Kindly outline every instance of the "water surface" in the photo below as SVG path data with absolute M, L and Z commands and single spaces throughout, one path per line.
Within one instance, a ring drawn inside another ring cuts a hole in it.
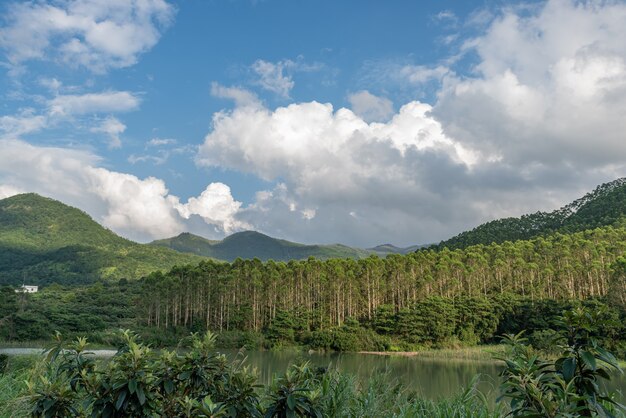
M 267 351 L 245 351 L 246 363 L 258 370 L 259 383 L 268 384 L 274 375 L 284 373 L 289 365 L 295 362 L 308 361 L 315 366 L 336 368 L 343 372 L 355 375 L 358 381 L 363 382 L 374 376 L 379 376 L 385 373 L 402 384 L 426 398 L 434 400 L 454 396 L 470 384 L 476 375 L 481 375 L 479 387 L 493 403 L 498 395 L 497 390 L 500 380 L 499 376 L 502 366 L 495 362 L 479 360 L 430 358 L 417 356 L 382 356 L 373 354 L 300 352 L 288 351 L 283 352 Z M 626 374 L 616 375 L 606 386 L 610 391 L 621 391 L 619 398 L 623 404 L 626 400 Z M 36 348 L 0 348 L 0 353 L 13 354 L 40 354 L 43 350 Z M 112 356 L 115 350 L 90 350 L 98 356 Z M 219 350 L 232 359 L 238 354 L 236 350 Z

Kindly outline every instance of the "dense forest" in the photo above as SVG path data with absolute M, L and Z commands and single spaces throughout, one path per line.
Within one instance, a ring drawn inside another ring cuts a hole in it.
M 513 293 L 529 299 L 582 299 L 612 295 L 624 304 L 626 296 L 624 279 L 619 270 L 625 261 L 618 256 L 626 251 L 626 228 L 605 227 L 573 234 L 556 234 L 549 237 L 511 243 L 472 246 L 462 250 L 426 250 L 404 256 L 394 255 L 384 258 L 372 257 L 362 260 L 336 259 L 262 263 L 258 260 L 238 260 L 231 264 L 206 261 L 196 266 L 177 267 L 165 274 L 153 273 L 144 280 L 145 297 L 141 300 L 145 306 L 147 323 L 162 327 L 185 325 L 199 321 L 216 330 L 236 328 L 259 330 L 267 326 L 278 311 L 301 311 L 307 315 L 307 321 L 312 327 L 339 326 L 348 318 L 372 319 L 379 307 L 389 305 L 398 310 L 409 308 L 417 302 L 430 297 L 486 297 L 507 293 Z
M 241 259 L 231 263 L 204 261 L 196 265 L 178 266 L 167 272 L 155 272 L 138 281 L 102 281 L 87 287 L 51 286 L 34 295 L 21 295 L 5 289 L 6 305 L 0 312 L 4 325 L 2 339 L 47 339 L 54 328 L 72 335 L 88 332 L 96 341 L 107 343 L 113 329 L 123 327 L 137 329 L 155 345 L 166 345 L 190 331 L 213 330 L 220 333 L 219 345 L 265 347 L 299 344 L 317 348 L 352 351 L 361 350 L 410 350 L 426 346 L 439 347 L 492 342 L 501 333 L 527 330 L 540 346 L 544 344 L 562 311 L 581 303 L 606 309 L 605 335 L 620 356 L 626 356 L 626 287 L 626 259 L 620 256 L 626 248 L 626 227 L 604 227 L 572 234 L 560 234 L 511 243 L 472 246 L 462 250 L 424 250 L 404 256 L 394 255 L 383 258 L 372 256 L 362 260 L 341 259 L 280 262 Z

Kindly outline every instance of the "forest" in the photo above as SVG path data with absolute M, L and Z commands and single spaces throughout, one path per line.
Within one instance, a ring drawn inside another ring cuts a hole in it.
M 230 346 L 274 347 L 294 344 L 343 351 L 374 350 L 410 350 L 425 346 L 439 347 L 493 342 L 496 335 L 526 329 L 531 336 L 542 338 L 554 327 L 554 319 L 564 310 L 581 303 L 602 305 L 607 311 L 605 334 L 622 357 L 625 338 L 626 259 L 620 256 L 626 248 L 626 227 L 605 227 L 572 234 L 555 234 L 530 240 L 487 245 L 478 245 L 456 250 L 423 250 L 407 255 L 393 255 L 383 258 L 316 260 L 281 262 L 237 259 L 234 263 L 203 261 L 196 265 L 178 266 L 167 272 L 155 272 L 138 281 L 99 282 L 85 287 L 50 286 L 38 295 L 15 295 L 10 289 L 4 292 L 13 302 L 0 309 L 4 324 L 1 337 L 8 340 L 47 339 L 54 328 L 71 333 L 89 332 L 105 344 L 108 332 L 121 326 L 140 330 L 157 345 L 166 345 L 191 330 L 213 330 L 221 336 L 217 343 Z

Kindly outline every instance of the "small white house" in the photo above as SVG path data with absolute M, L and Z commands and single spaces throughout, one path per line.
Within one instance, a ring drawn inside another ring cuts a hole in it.
M 16 293 L 37 293 L 38 291 L 38 286 L 28 285 L 22 285 L 20 288 L 16 289 L 15 290 Z

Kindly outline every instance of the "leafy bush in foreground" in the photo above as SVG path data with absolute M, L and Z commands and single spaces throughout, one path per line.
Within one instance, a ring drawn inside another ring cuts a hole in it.
M 457 398 L 441 402 L 433 402 L 420 399 L 386 375 L 376 376 L 361 386 L 350 376 L 331 370 L 311 367 L 307 364 L 292 365 L 285 374 L 266 387 L 256 385 L 256 376 L 244 365 L 241 356 L 232 362 L 213 350 L 215 335 L 208 333 L 201 337 L 194 333 L 191 338 L 191 347 L 184 353 L 169 351 L 157 353 L 139 342 L 130 331 L 122 333 L 123 344 L 109 361 L 97 361 L 86 351 L 87 341 L 81 338 L 66 346 L 58 335 L 57 345 L 50 350 L 46 359 L 35 366 L 28 384 L 27 399 L 30 415 L 34 417 L 138 417 L 159 416 L 182 417 L 311 417 L 437 417 L 499 417 L 498 411 L 490 411 L 484 398 L 472 387 Z
M 594 335 L 599 325 L 598 319 L 603 317 L 604 312 L 578 308 L 564 314 L 561 324 L 563 331 L 561 335 L 553 335 L 553 341 L 561 352 L 560 356 L 555 360 L 540 359 L 526 343 L 521 334 L 504 336 L 503 341 L 511 346 L 510 355 L 501 359 L 507 364 L 502 374 L 504 379 L 501 399 L 509 399 L 511 415 L 522 417 L 589 417 L 593 416 L 610 417 L 617 411 L 626 409 L 601 390 L 599 384 L 602 379 L 610 380 L 610 371 L 621 371 L 614 356 L 598 345 Z

